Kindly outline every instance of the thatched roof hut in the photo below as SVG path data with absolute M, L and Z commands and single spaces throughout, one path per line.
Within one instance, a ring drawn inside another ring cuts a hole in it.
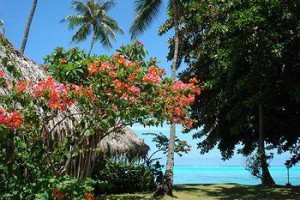
M 126 127 L 122 133 L 110 133 L 112 134 L 106 136 L 102 139 L 98 145 L 102 150 L 103 155 L 108 157 L 121 155 L 124 156 L 130 160 L 137 157 L 140 158 L 144 157 L 148 152 L 149 148 L 146 144 L 142 145 L 143 143 L 140 138 L 138 138 L 134 132 L 129 128 Z
M 130 159 L 138 157 L 138 158 L 142 158 L 148 153 L 149 147 L 140 139 L 137 136 L 133 131 L 126 127 L 121 133 L 114 133 L 104 136 L 96 137 L 92 140 L 87 140 L 85 144 L 89 146 L 100 147 L 100 151 L 105 157 L 120 155 L 127 157 Z M 14 60 L 14 64 L 17 69 L 21 72 L 21 79 L 36 82 L 39 80 L 44 79 L 48 77 L 47 73 L 37 64 L 33 61 L 29 59 L 24 57 L 19 51 L 14 48 L 12 44 L 7 41 L 4 36 L 0 32 L 0 40 L 6 40 L 5 45 L 1 44 L 0 47 L 0 58 L 4 58 L 9 50 L 10 59 Z M 77 166 L 81 163 L 86 163 L 85 160 L 89 157 L 95 158 L 96 155 L 90 153 L 81 157 L 80 160 L 74 161 L 71 168 L 68 173 L 76 177 L 81 178 L 89 175 L 94 164 L 88 164 L 88 172 L 81 172 L 83 169 Z M 61 141 L 67 134 L 72 133 L 73 124 L 71 120 L 66 120 L 57 126 L 56 129 L 51 136 L 53 140 Z M 54 124 L 65 116 L 65 112 L 60 112 L 56 118 L 51 122 L 49 123 L 48 128 L 51 130 Z M 68 110 L 72 113 L 78 112 L 79 108 L 74 105 Z M 14 79 L 14 77 L 8 73 L 5 73 L 5 78 L 9 80 Z M 0 70 L 7 72 L 7 68 L 0 64 Z M 0 94 L 9 94 L 8 92 L 0 88 Z M 42 109 L 38 108 L 42 114 L 44 114 Z M 88 158 L 89 160 L 92 158 Z M 1 102 L 0 105 L 1 108 Z

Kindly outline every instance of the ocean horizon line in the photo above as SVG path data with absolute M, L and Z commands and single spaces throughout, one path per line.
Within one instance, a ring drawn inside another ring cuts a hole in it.
M 180 164 L 176 165 L 176 164 L 173 166 L 178 167 L 183 166 L 198 167 L 244 167 L 246 166 L 236 164 L 230 165 L 225 164 L 223 165 L 215 165 L 211 164 L 207 165 L 203 164 Z M 269 168 L 276 167 L 285 167 L 285 165 L 280 165 L 276 164 L 278 165 L 270 165 Z M 293 166 L 290 168 L 300 168 L 300 166 Z

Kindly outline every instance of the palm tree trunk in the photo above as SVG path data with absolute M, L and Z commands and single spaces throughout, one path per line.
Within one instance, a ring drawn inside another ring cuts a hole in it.
M 27 43 L 28 37 L 30 30 L 30 28 L 33 18 L 36 8 L 38 0 L 34 0 L 33 3 L 32 8 L 30 12 L 28 20 L 26 26 L 24 34 L 22 41 L 21 49 L 21 53 L 24 54 L 25 48 Z
M 170 126 L 170 134 L 168 150 L 167 162 L 166 166 L 165 177 L 166 190 L 167 188 L 166 194 L 173 196 L 172 190 L 173 186 L 173 180 L 174 176 L 173 172 L 174 168 L 174 155 L 176 131 L 174 122 Z M 175 32 L 174 43 L 174 54 L 172 66 L 172 78 L 175 79 L 176 77 L 176 73 L 178 60 L 179 42 L 179 38 L 178 17 L 178 2 L 177 0 L 173 0 L 173 4 L 174 18 L 173 17 L 174 23 Z
M 96 36 L 95 31 L 94 29 L 93 36 L 90 48 L 88 53 L 88 57 L 90 57 L 91 52 L 93 48 L 94 44 L 96 40 Z
M 271 185 L 275 184 L 275 183 L 270 173 L 268 168 L 268 164 L 266 160 L 266 155 L 265 151 L 264 138 L 263 121 L 263 110 L 262 105 L 259 105 L 259 153 L 261 166 L 262 172 L 262 184 L 265 185 Z

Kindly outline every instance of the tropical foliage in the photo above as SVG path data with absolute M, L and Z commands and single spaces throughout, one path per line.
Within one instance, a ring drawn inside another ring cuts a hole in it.
M 95 187 L 95 194 L 113 194 L 130 193 L 148 191 L 153 191 L 156 187 L 155 178 L 155 174 L 157 169 L 151 166 L 147 167 L 147 166 L 140 163 L 131 162 L 127 162 L 119 158 L 112 158 L 104 161 L 100 160 L 97 164 L 93 173 L 93 179 L 97 180 L 98 182 Z
M 287 151 L 297 143 L 300 134 L 299 119 L 299 75 L 299 17 L 298 12 L 300 6 L 299 2 L 269 1 L 252 0 L 248 1 L 195 1 L 187 5 L 182 11 L 180 21 L 180 37 L 182 41 L 179 57 L 181 62 L 185 62 L 189 67 L 180 76 L 182 80 L 186 80 L 190 77 L 196 77 L 201 82 L 203 89 L 202 95 L 198 96 L 192 107 L 192 118 L 199 120 L 192 128 L 200 128 L 193 138 L 204 138 L 198 145 L 201 153 L 206 153 L 215 147 L 219 148 L 224 159 L 228 159 L 232 157 L 237 144 L 242 144 L 242 148 L 237 152 L 248 155 L 257 148 L 259 139 L 259 104 L 263 111 L 263 122 L 265 138 L 270 148 L 277 148 L 279 152 Z M 162 34 L 172 26 L 169 19 L 161 29 Z M 173 45 L 171 41 L 169 60 L 173 55 Z
M 193 81 L 186 83 L 163 77 L 164 71 L 154 65 L 148 66 L 140 66 L 133 60 L 128 60 L 121 54 L 117 53 L 103 61 L 101 56 L 84 61 L 82 66 L 84 74 L 80 80 L 73 80 L 85 84 L 63 83 L 58 83 L 51 77 L 36 82 L 28 81 L 22 78 L 22 72 L 17 69 L 8 47 L 5 56 L 1 57 L 1 69 L 0 73 L 1 89 L 1 108 L 0 117 L 1 139 L 0 143 L 1 151 L 0 157 L 1 161 L 1 188 L 4 198 L 27 197 L 37 198 L 41 195 L 56 198 L 62 197 L 75 199 L 89 198 L 93 191 L 91 185 L 95 183 L 88 178 L 89 174 L 85 167 L 92 165 L 82 161 L 82 155 L 86 156 L 98 151 L 97 144 L 91 143 L 110 133 L 120 130 L 125 126 L 140 123 L 146 126 L 158 125 L 165 121 L 180 123 L 184 126 L 191 127 L 192 122 L 184 112 L 194 100 L 196 95 L 200 91 Z M 72 55 L 66 60 L 62 57 L 50 56 L 56 64 L 58 59 L 63 67 L 69 67 L 68 62 L 72 63 Z M 58 131 L 57 128 L 63 123 L 72 123 L 72 128 Z M 79 175 L 73 174 L 73 164 L 78 162 L 82 164 L 75 165 Z M 70 174 L 84 181 L 79 181 L 68 176 Z M 70 52 L 75 51 L 79 54 L 84 53 L 73 48 Z M 74 106 L 78 107 L 77 112 L 71 112 Z M 66 136 L 62 137 L 63 131 L 67 131 Z M 4 39 L 2 45 L 8 45 Z M 55 55 L 62 50 L 57 49 Z M 65 56 L 73 53 L 66 53 L 62 56 Z M 81 73 L 80 69 L 75 71 Z

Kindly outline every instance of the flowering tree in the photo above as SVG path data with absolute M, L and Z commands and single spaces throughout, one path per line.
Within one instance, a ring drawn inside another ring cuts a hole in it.
M 62 177 L 67 174 L 80 178 L 89 177 L 94 163 L 95 155 L 99 150 L 96 143 L 107 134 L 120 131 L 124 127 L 136 123 L 140 123 L 146 126 L 157 125 L 161 124 L 165 121 L 181 124 L 185 127 L 191 127 L 192 121 L 187 115 L 189 106 L 200 92 L 195 79 L 191 79 L 189 83 L 185 83 L 168 78 L 164 78 L 164 70 L 158 68 L 153 62 L 149 62 L 150 66 L 144 65 L 136 60 L 128 60 L 124 54 L 118 53 L 104 59 L 99 57 L 89 58 L 82 63 L 81 68 L 85 69 L 79 85 L 67 81 L 58 84 L 51 76 L 35 83 L 23 80 L 21 76 L 13 76 L 20 73 L 17 69 L 3 64 L 0 73 L 1 100 L 0 125 L 4 155 L 1 155 L 1 159 L 6 159 L 8 164 L 3 166 L 6 172 L 3 176 L 8 180 L 15 173 L 19 173 L 22 178 L 30 181 L 35 180 L 29 170 L 32 159 L 36 160 L 39 165 L 33 167 L 42 174 L 49 174 L 58 177 Z M 60 56 L 60 65 L 71 66 L 73 62 Z M 58 129 L 65 122 L 72 125 L 68 130 Z M 27 161 L 21 166 L 16 163 L 16 158 Z M 14 150 L 27 152 L 26 156 L 15 154 Z M 55 190 L 51 194 L 60 194 L 59 188 L 52 186 Z M 84 191 L 91 192 L 90 188 Z

